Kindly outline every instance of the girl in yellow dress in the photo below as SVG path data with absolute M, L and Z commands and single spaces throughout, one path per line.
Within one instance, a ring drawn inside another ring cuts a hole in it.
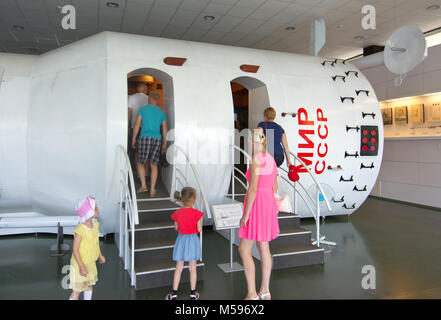
M 96 259 L 101 264 L 105 263 L 105 258 L 100 251 L 99 238 L 99 223 L 93 219 L 99 215 L 99 211 L 94 197 L 89 196 L 86 198 L 78 201 L 75 205 L 75 211 L 79 217 L 79 222 L 74 231 L 73 253 L 70 265 L 70 281 L 69 288 L 73 290 L 69 300 L 77 300 L 82 291 L 84 300 L 92 300 L 92 288 L 96 283 L 98 279 L 96 264 Z

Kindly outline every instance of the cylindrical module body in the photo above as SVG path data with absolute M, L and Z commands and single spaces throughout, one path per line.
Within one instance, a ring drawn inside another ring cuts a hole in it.
M 20 92 L 13 85 L 14 81 L 9 75 L 13 64 L 7 59 L 0 62 L 5 71 L 5 81 L 0 90 L 2 108 L 7 105 L 14 95 L 25 100 L 26 105 L 8 110 L 8 117 L 0 117 L 1 130 L 15 138 L 0 140 L 2 153 L 0 212 L 19 211 L 22 205 L 47 215 L 73 215 L 73 204 L 77 199 L 92 194 L 101 208 L 102 233 L 114 232 L 119 222 L 120 172 L 121 162 L 116 150 L 118 145 L 127 146 L 127 75 L 148 74 L 160 80 L 164 86 L 164 106 L 169 127 L 173 133 L 173 142 L 185 150 L 197 169 L 211 205 L 220 203 L 227 193 L 231 177 L 231 148 L 234 120 L 231 81 L 236 81 L 245 85 L 249 92 L 249 127 L 254 128 L 263 118 L 263 109 L 272 105 L 277 111 L 276 121 L 283 127 L 287 135 L 290 149 L 304 162 L 322 185 L 324 192 L 332 207 L 330 212 L 320 200 L 321 215 L 350 214 L 362 204 L 374 186 L 380 168 L 383 151 L 383 130 L 380 109 L 374 91 L 367 80 L 353 65 L 302 55 L 107 32 L 104 32 L 34 58 Z M 299 196 L 294 197 L 292 188 L 286 183 L 280 182 L 280 189 L 297 202 L 297 215 L 311 216 L 310 207 L 301 199 L 316 198 L 315 183 L 300 165 Z M 173 186 L 172 166 L 163 170 L 164 183 L 169 189 Z M 187 58 L 182 66 L 168 65 L 163 60 L 168 57 Z M 19 119 L 19 135 L 12 136 L 16 129 L 9 122 L 10 117 Z M 23 190 L 23 197 L 16 201 L 16 190 Z M 197 188 L 196 180 L 190 175 L 188 183 Z M 259 66 L 256 73 L 242 65 Z M 13 63 L 17 60 L 30 58 L 17 56 Z M 282 177 L 287 175 L 280 169 Z

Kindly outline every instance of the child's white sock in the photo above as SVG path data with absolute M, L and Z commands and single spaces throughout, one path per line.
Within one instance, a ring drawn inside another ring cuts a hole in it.
M 84 291 L 83 294 L 83 299 L 86 300 L 91 300 L 92 298 L 92 292 L 94 291 L 90 290 L 86 290 L 88 291 Z

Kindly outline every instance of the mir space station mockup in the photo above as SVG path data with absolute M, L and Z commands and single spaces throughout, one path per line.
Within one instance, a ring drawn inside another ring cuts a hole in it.
M 101 232 L 107 233 L 115 232 L 118 222 L 120 191 L 118 176 L 117 145 L 127 145 L 127 76 L 147 74 L 159 79 L 164 84 L 164 104 L 169 128 L 174 129 L 174 143 L 190 153 L 189 145 L 208 154 L 230 149 L 231 139 L 223 138 L 224 132 L 232 132 L 234 126 L 233 103 L 230 81 L 238 82 L 249 90 L 249 127 L 254 129 L 263 118 L 263 109 L 272 105 L 277 111 L 276 121 L 285 129 L 291 150 L 305 163 L 323 187 L 333 211 L 321 205 L 321 215 L 344 215 L 353 213 L 365 200 L 374 186 L 380 168 L 383 151 L 383 127 L 379 104 L 370 83 L 356 67 L 350 63 L 311 56 L 109 32 L 104 32 L 38 56 L 0 53 L 0 63 L 3 73 L 0 92 L 0 215 L 51 215 L 56 216 L 73 215 L 73 205 L 76 200 L 89 194 L 95 195 L 100 208 Z M 205 188 L 210 205 L 220 203 L 229 190 L 232 163 L 201 163 L 195 160 L 194 164 Z M 172 165 L 163 170 L 163 181 L 167 188 L 172 188 Z M 310 175 L 300 172 L 300 180 L 307 191 L 314 187 Z M 166 63 L 171 56 L 186 59 L 181 66 Z M 296 212 L 301 216 L 312 215 L 300 201 Z M 292 195 L 288 187 L 281 184 L 282 192 Z

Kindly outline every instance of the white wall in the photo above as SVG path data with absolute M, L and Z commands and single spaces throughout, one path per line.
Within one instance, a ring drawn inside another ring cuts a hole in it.
M 395 138 L 387 139 L 386 135 L 382 165 L 376 185 L 372 191 L 371 195 L 397 200 L 436 207 L 441 207 L 441 138 Z M 396 76 L 387 70 L 384 65 L 361 70 L 371 83 L 380 101 L 438 92 L 441 92 L 441 45 L 428 48 L 428 57 L 406 76 L 401 87 L 397 87 L 393 84 L 393 80 Z M 385 125 L 385 134 L 388 132 Z
M 441 45 L 428 48 L 428 55 L 424 61 L 414 69 L 406 75 L 402 86 L 395 86 L 393 81 L 397 76 L 386 69 L 384 65 L 377 66 L 372 68 L 363 69 L 362 72 L 368 78 L 376 93 L 378 100 L 380 101 L 405 97 L 437 92 L 441 92 Z
M 0 65 L 4 70 L 3 80 L 0 84 L 0 117 L 1 121 L 0 132 L 0 212 L 8 211 L 12 208 L 29 209 L 31 205 L 27 176 L 28 174 L 26 141 L 28 125 L 27 123 L 28 113 L 28 104 L 30 81 L 33 65 L 37 58 L 36 56 L 12 54 L 4 54 L 0 53 Z
M 377 196 L 403 201 L 436 207 L 441 207 L 441 139 L 403 140 L 393 139 L 395 140 L 385 140 L 385 144 L 382 165 L 377 183 L 371 194 Z

